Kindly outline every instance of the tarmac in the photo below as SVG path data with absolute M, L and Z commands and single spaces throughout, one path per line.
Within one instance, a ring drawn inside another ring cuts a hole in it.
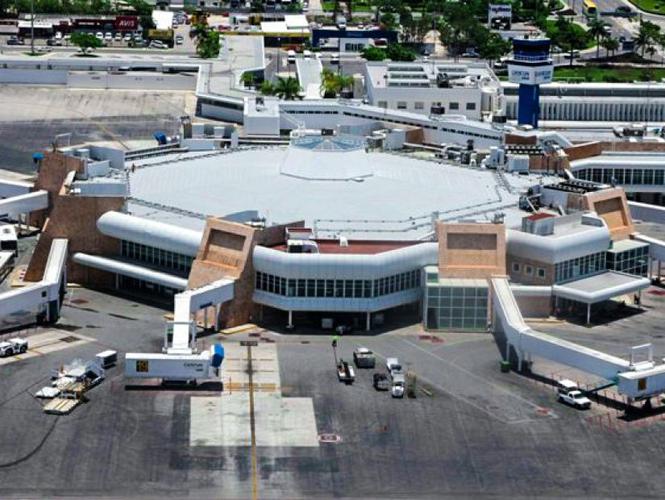
M 586 412 L 557 403 L 554 388 L 540 377 L 499 372 L 500 352 L 491 334 L 424 333 L 417 324 L 374 335 L 343 336 L 335 354 L 349 360 L 356 345 L 368 346 L 377 354 L 376 371 L 382 371 L 385 356 L 397 356 L 417 377 L 416 398 L 395 399 L 372 388 L 372 370 L 357 370 L 353 386 L 337 382 L 330 334 L 313 330 L 285 336 L 258 327 L 229 335 L 209 334 L 198 339 L 202 348 L 220 340 L 228 352 L 222 371 L 223 388 L 203 384 L 197 389 L 164 388 L 123 379 L 125 352 L 160 352 L 166 309 L 82 288 L 70 289 L 60 322 L 48 331 L 91 339 L 0 366 L 0 497 L 20 497 L 303 498 L 529 498 L 542 496 L 576 498 L 661 497 L 664 485 L 662 432 L 665 424 L 658 412 L 646 419 L 625 420 L 621 411 L 596 403 Z M 574 323 L 546 322 L 541 330 L 619 355 L 626 355 L 628 346 L 652 340 L 658 357 L 665 352 L 662 330 L 665 298 L 647 291 L 643 296 L 644 310 L 588 328 Z M 119 365 L 108 370 L 106 380 L 88 393 L 89 401 L 64 417 L 45 415 L 33 394 L 48 382 L 51 370 L 75 358 L 88 359 L 108 347 L 119 351 Z M 542 377 L 553 367 L 536 358 L 533 370 Z M 48 330 L 36 328 L 10 335 L 27 334 L 35 341 Z M 244 340 L 255 341 L 250 369 Z

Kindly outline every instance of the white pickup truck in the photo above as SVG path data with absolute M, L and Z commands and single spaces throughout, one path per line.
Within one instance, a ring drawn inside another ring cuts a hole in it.
M 0 357 L 12 356 L 21 353 L 25 353 L 28 349 L 28 342 L 26 339 L 18 338 L 12 338 L 6 341 L 0 342 Z
M 558 399 L 559 401 L 581 409 L 587 409 L 591 407 L 591 402 L 579 389 L 575 382 L 568 380 L 561 380 L 558 384 Z
M 389 373 L 392 385 L 391 386 L 391 395 L 395 398 L 402 398 L 405 391 L 405 377 L 400 363 L 398 358 L 386 358 L 386 368 Z

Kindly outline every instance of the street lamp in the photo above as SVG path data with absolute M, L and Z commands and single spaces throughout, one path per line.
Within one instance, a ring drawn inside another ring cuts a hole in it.
M 34 50 L 34 0 L 31 0 L 31 55 L 34 55 L 35 51 Z

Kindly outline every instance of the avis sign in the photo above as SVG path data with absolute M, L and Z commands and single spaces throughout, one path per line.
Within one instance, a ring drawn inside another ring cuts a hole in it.
M 114 24 L 115 29 L 119 31 L 136 31 L 139 25 L 137 16 L 116 16 Z

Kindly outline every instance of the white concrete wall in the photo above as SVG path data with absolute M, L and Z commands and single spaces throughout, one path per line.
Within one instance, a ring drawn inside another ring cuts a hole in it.
M 471 119 L 481 119 L 482 93 L 479 88 L 470 88 L 460 87 L 444 88 L 430 87 L 426 88 L 410 87 L 375 87 L 367 94 L 370 105 L 395 109 L 426 115 L 430 115 L 431 107 L 437 103 L 441 103 L 447 113 L 464 115 Z M 465 109 L 468 103 L 475 105 L 475 109 L 471 110 Z M 399 108 L 397 104 L 401 102 L 405 103 L 407 108 Z M 451 103 L 457 103 L 458 109 L 451 109 Z M 422 109 L 416 109 L 416 103 L 422 104 Z
M 665 224 L 665 207 L 630 201 L 629 200 L 628 205 L 633 219 L 660 224 Z
M 67 86 L 73 88 L 96 88 L 119 89 L 130 89 L 143 90 L 147 89 L 160 90 L 194 90 L 196 86 L 196 75 L 184 74 L 142 73 L 117 73 L 119 74 L 104 72 L 69 72 L 67 80 Z
M 67 81 L 67 71 L 60 70 L 24 69 L 2 69 L 0 72 L 0 83 L 11 84 L 33 84 L 64 85 Z

